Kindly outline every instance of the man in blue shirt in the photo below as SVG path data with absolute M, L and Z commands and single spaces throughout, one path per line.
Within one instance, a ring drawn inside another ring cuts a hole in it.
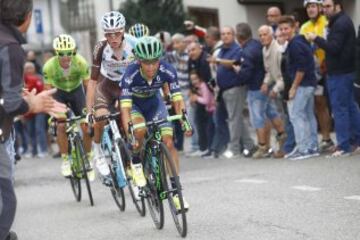
M 280 20 L 279 25 L 279 29 L 283 37 L 289 42 L 285 54 L 288 56 L 287 59 L 285 74 L 289 77 L 284 78 L 285 82 L 285 96 L 285 100 L 288 100 L 288 110 L 291 122 L 294 127 L 295 138 L 296 142 L 296 150 L 289 154 L 287 157 L 293 160 L 299 160 L 319 155 L 317 137 L 317 124 L 314 112 L 314 95 L 316 83 L 315 70 L 315 64 L 311 47 L 310 45 L 304 37 L 300 35 L 296 35 L 296 27 L 295 20 L 290 16 L 283 16 Z
M 223 42 L 223 45 L 217 57 L 219 62 L 217 70 L 217 83 L 228 114 L 228 124 L 230 132 L 230 140 L 228 148 L 223 155 L 228 158 L 232 158 L 240 154 L 242 150 L 252 150 L 254 145 L 253 141 L 250 136 L 248 128 L 245 126 L 243 114 L 243 110 L 245 106 L 247 89 L 245 85 L 241 82 L 233 68 L 233 63 L 237 61 L 241 50 L 239 45 L 235 41 L 235 32 L 233 28 L 229 27 L 224 27 L 221 31 L 221 38 Z

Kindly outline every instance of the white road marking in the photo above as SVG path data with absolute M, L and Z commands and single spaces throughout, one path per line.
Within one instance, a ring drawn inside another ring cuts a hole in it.
M 314 187 L 305 185 L 302 185 L 298 186 L 293 186 L 290 188 L 302 191 L 307 191 L 311 192 L 320 191 L 321 189 L 322 188 Z
M 268 182 L 268 181 L 260 179 L 239 179 L 234 181 L 237 183 L 246 183 L 259 184 L 263 184 Z
M 360 201 L 360 195 L 355 195 L 351 196 L 348 196 L 344 197 L 344 199 L 349 200 L 355 200 Z

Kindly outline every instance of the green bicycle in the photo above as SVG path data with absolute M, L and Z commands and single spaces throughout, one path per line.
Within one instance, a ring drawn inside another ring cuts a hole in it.
M 57 123 L 65 123 L 66 132 L 68 139 L 68 149 L 70 158 L 69 159 L 71 167 L 71 175 L 67 178 L 69 178 L 72 190 L 75 197 L 76 201 L 80 202 L 82 197 L 81 188 L 81 180 L 85 181 L 90 202 L 91 206 L 94 206 L 94 204 L 88 172 L 93 171 L 84 148 L 78 124 L 78 122 L 82 120 L 85 116 L 74 116 L 73 111 L 67 111 L 67 118 L 64 120 L 49 119 L 51 130 L 53 135 L 56 136 L 56 127 Z
M 161 141 L 160 124 L 177 120 L 183 120 L 187 129 L 191 129 L 189 122 L 185 113 L 181 115 L 170 116 L 165 119 L 132 125 L 130 122 L 129 129 L 133 142 L 134 140 L 134 131 L 135 129 L 147 127 L 147 133 L 141 151 L 141 155 L 143 160 L 144 172 L 147 183 L 143 190 L 152 219 L 157 229 L 162 229 L 164 225 L 164 212 L 163 201 L 167 199 L 169 204 L 171 214 L 173 218 L 176 228 L 182 237 L 186 237 L 187 231 L 186 209 L 184 207 L 182 190 L 180 181 L 175 168 L 174 161 L 166 145 Z M 179 200 L 179 207 L 177 210 L 173 196 L 177 193 Z M 170 179 L 170 176 L 174 176 L 176 189 L 172 187 Z

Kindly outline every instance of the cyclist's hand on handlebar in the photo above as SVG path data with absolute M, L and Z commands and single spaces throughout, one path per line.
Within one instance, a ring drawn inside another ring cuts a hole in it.
M 182 129 L 183 130 L 186 137 L 188 137 L 192 136 L 192 129 L 189 122 L 185 120 L 186 121 L 181 121 L 181 125 Z

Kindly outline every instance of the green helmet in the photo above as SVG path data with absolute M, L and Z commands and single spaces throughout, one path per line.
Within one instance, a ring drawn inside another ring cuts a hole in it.
M 151 36 L 145 36 L 140 38 L 139 38 L 137 43 L 135 47 L 135 55 L 138 59 L 143 60 L 155 60 L 160 58 L 163 54 L 163 50 L 162 45 L 159 40 L 155 37 Z

